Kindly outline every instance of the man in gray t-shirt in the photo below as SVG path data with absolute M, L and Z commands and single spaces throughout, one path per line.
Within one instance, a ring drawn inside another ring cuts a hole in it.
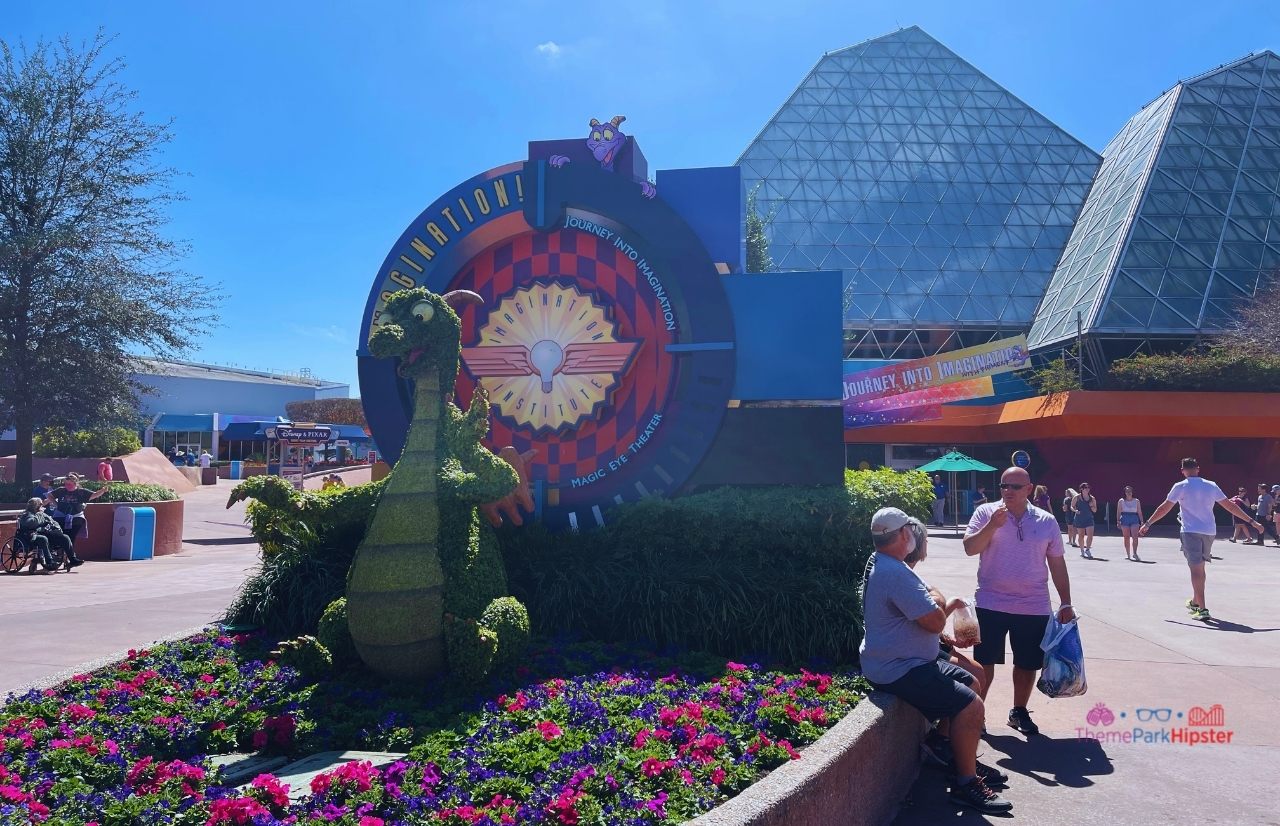
M 1271 533 L 1274 539 L 1280 542 L 1280 537 L 1277 537 L 1272 519 L 1276 501 L 1270 492 L 1268 486 L 1264 483 L 1258 483 L 1257 488 L 1257 519 L 1263 526 L 1263 530 L 1259 533 L 1256 545 L 1263 545 L 1266 533 Z
M 987 780 L 1003 779 L 1000 772 L 977 764 L 976 753 L 984 717 L 983 702 L 970 687 L 974 679 L 966 670 L 939 658 L 939 636 L 946 624 L 947 604 L 940 593 L 926 585 L 904 561 L 928 538 L 919 522 L 897 508 L 883 508 L 873 516 L 871 531 L 876 551 L 863 596 L 865 634 L 859 653 L 863 674 L 877 689 L 893 694 L 917 709 L 929 720 L 949 719 L 951 747 L 957 779 L 951 790 L 951 799 L 987 813 L 1004 813 L 1013 807 L 985 785 Z

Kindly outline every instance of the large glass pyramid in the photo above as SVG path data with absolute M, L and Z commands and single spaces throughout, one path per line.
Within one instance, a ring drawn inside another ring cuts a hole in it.
M 1242 302 L 1250 301 L 1261 281 L 1280 272 L 1280 56 L 1264 51 L 1174 86 L 1132 118 L 1104 150 L 1103 166 L 1036 317 L 1029 340 L 1032 347 L 1048 347 L 1076 337 L 1078 313 L 1086 335 L 1136 338 L 1185 337 L 1220 328 Z
M 770 219 L 770 250 L 776 266 L 782 270 L 843 269 L 848 271 L 846 328 L 1027 329 L 1063 250 L 1101 160 L 1099 156 L 915 26 L 824 55 L 738 160 L 748 190 L 755 189 L 760 212 Z

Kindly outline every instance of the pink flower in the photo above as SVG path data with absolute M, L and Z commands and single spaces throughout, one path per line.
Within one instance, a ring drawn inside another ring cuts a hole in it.
M 535 726 L 546 741 L 550 741 L 562 735 L 562 729 L 553 721 L 541 721 Z
M 725 777 L 725 771 L 720 767 L 718 766 L 712 770 L 710 777 L 713 784 L 720 785 L 723 781 Z
M 727 662 L 725 667 L 729 670 L 735 672 L 741 672 L 747 670 L 747 666 L 741 663 L 735 662 Z
M 382 818 L 371 816 L 362 816 L 359 822 L 359 826 L 385 826 L 384 821 Z

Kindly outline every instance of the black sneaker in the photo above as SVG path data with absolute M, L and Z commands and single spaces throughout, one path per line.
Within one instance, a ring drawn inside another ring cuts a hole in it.
M 1012 808 L 1012 804 L 1002 798 L 995 792 L 988 788 L 981 778 L 976 777 L 964 786 L 953 786 L 949 796 L 952 801 L 965 805 L 985 814 L 1001 814 L 1009 812 Z
M 997 767 L 986 765 L 980 761 L 976 761 L 976 774 L 987 786 L 1007 786 L 1009 776 Z M 953 764 L 949 767 L 948 778 L 953 784 L 956 780 L 958 775 Z
M 1039 734 L 1039 729 L 1030 718 L 1029 712 L 1023 707 L 1015 707 L 1009 712 L 1008 723 L 1009 726 L 1029 736 Z
M 930 732 L 921 745 L 921 752 L 926 761 L 941 767 L 952 767 L 954 757 L 950 740 L 936 731 Z
M 68 563 L 68 567 L 78 567 L 84 564 L 84 560 L 78 557 L 71 559 Z

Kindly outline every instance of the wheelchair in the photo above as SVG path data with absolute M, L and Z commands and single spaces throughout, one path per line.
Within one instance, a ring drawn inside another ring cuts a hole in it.
M 40 560 L 40 551 L 29 535 L 24 536 L 19 534 L 5 541 L 0 548 L 0 566 L 6 574 L 17 573 L 27 566 L 33 573 Z M 61 547 L 55 547 L 51 541 L 50 552 L 54 565 L 53 571 L 59 570 L 66 563 L 66 550 Z

